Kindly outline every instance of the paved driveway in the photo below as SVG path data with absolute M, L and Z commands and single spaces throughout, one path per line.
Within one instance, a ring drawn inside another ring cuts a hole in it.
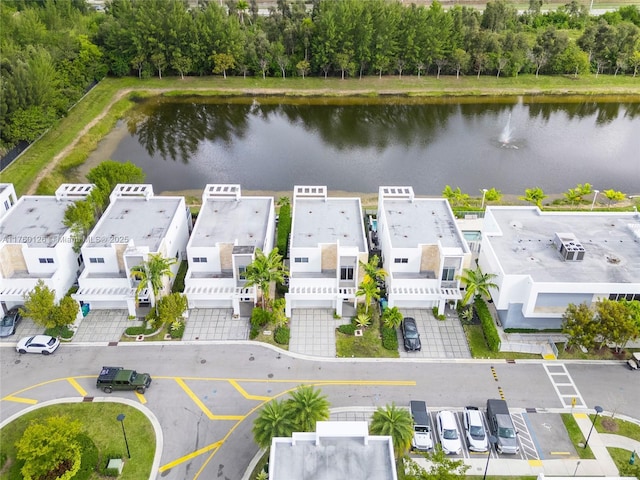
M 104 310 L 92 310 L 83 318 L 74 335 L 73 341 L 80 342 L 118 342 L 128 327 L 141 325 L 137 320 L 129 320 L 127 310 L 116 310 L 106 309 Z
M 191 309 L 186 324 L 183 340 L 245 340 L 249 339 L 250 322 L 249 318 L 245 317 L 233 318 L 233 309 L 208 309 Z
M 339 325 L 350 323 L 350 316 L 344 316 L 339 319 L 334 319 L 334 309 L 293 309 L 290 324 L 290 336 L 289 351 L 309 355 L 325 357 L 336 357 L 335 330 Z
M 469 347 L 461 324 L 457 316 L 448 316 L 446 320 L 439 320 L 434 317 L 431 310 L 425 309 L 401 309 L 403 316 L 415 318 L 421 338 L 422 348 L 421 352 L 405 352 L 403 346 L 403 342 L 400 328 L 398 331 L 398 335 L 400 358 L 471 358 Z

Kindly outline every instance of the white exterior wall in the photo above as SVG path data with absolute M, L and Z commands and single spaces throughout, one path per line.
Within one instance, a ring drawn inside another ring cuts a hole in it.
M 194 272 L 221 273 L 220 252 L 219 246 L 215 246 L 203 247 L 188 247 L 187 258 L 189 265 L 189 271 Z M 193 262 L 193 257 L 202 257 L 207 258 L 207 263 L 197 263 Z M 191 277 L 187 274 L 187 278 Z
M 295 281 L 295 272 L 311 272 L 318 273 L 322 271 L 321 267 L 322 265 L 322 251 L 320 246 L 312 248 L 291 248 L 289 253 L 290 263 L 291 281 Z M 308 262 L 301 262 L 299 263 L 295 262 L 295 258 L 308 258 Z
M 118 273 L 119 269 L 116 251 L 113 245 L 106 247 L 82 247 L 81 251 L 85 265 L 85 269 L 81 277 L 86 278 L 91 273 L 97 273 L 101 274 L 110 273 Z M 103 258 L 105 263 L 91 263 L 90 258 Z

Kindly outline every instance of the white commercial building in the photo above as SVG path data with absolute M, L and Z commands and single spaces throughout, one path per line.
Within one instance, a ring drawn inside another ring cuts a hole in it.
M 85 268 L 78 280 L 79 288 L 74 298 L 90 309 L 127 309 L 130 315 L 136 315 L 135 291 L 139 281 L 131 277 L 131 268 L 148 260 L 150 253 L 177 260 L 171 269 L 175 277 L 181 261 L 185 259 L 191 219 L 183 197 L 171 196 L 154 196 L 152 186 L 147 184 L 118 184 L 110 195 L 110 204 L 81 248 Z M 165 279 L 162 294 L 168 293 L 174 277 Z M 152 293 L 145 290 L 140 296 L 140 302 L 150 302 Z
M 536 207 L 499 207 L 489 206 L 486 211 L 482 233 L 483 237 L 479 260 L 482 272 L 495 274 L 499 290 L 491 292 L 502 325 L 507 328 L 528 328 L 545 329 L 560 328 L 562 316 L 570 303 L 577 305 L 585 302 L 588 306 L 602 298 L 640 300 L 640 216 L 635 212 L 542 212 Z
M 257 299 L 256 287 L 245 287 L 245 268 L 255 260 L 256 249 L 261 249 L 267 256 L 273 248 L 275 232 L 275 213 L 273 197 L 242 196 L 240 185 L 210 184 L 205 187 L 202 197 L 202 205 L 187 247 L 187 255 L 189 266 L 185 279 L 185 292 L 190 308 L 232 308 L 235 315 L 240 315 L 240 304 L 253 308 Z
M 280 480 L 304 479 L 309 480 L 343 479 L 354 480 L 396 480 L 397 477 L 392 439 L 390 436 L 377 436 L 369 435 L 367 421 L 317 421 L 315 432 L 294 432 L 290 438 L 276 436 L 272 440 L 269 461 L 269 480 Z
M 377 232 L 384 268 L 387 273 L 386 281 L 388 306 L 403 308 L 430 308 L 437 307 L 439 314 L 443 313 L 447 302 L 454 304 L 461 298 L 459 277 L 464 269 L 469 267 L 471 259 L 471 252 L 460 230 L 447 200 L 442 198 L 417 198 L 411 186 L 382 186 L 379 190 L 377 222 Z
M 362 280 L 363 273 L 358 262 L 368 262 L 368 249 L 364 229 L 364 224 L 360 198 L 327 197 L 327 186 L 296 186 L 294 190 L 291 233 L 289 248 L 290 270 L 289 290 L 286 296 L 286 315 L 290 317 L 292 308 L 333 308 L 338 315 L 342 315 L 342 303 L 348 301 L 357 304 L 356 291 Z
M 24 296 L 34 288 L 39 280 L 55 292 L 55 298 L 58 302 L 74 283 L 82 268 L 82 259 L 73 249 L 74 243 L 70 229 L 63 224 L 65 210 L 77 200 L 86 198 L 94 186 L 85 184 L 63 184 L 56 191 L 54 196 L 22 196 L 17 202 L 12 188 L 3 187 L 1 194 L 4 206 L 6 201 L 10 207 L 0 219 L 0 300 L 3 310 L 24 302 Z

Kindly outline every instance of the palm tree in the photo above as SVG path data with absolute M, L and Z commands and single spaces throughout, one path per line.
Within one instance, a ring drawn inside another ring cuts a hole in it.
M 378 300 L 380 297 L 380 289 L 375 282 L 365 280 L 360 284 L 359 288 L 356 292 L 356 296 L 360 296 L 364 295 L 365 299 L 365 313 L 368 313 L 368 309 L 371 302 L 374 299 Z
M 274 248 L 267 256 L 261 249 L 256 249 L 255 258 L 251 264 L 247 266 L 246 273 L 246 281 L 245 286 L 249 287 L 255 285 L 259 287 L 262 292 L 262 308 L 264 309 L 269 301 L 269 287 L 272 282 L 284 282 L 284 278 L 287 273 L 283 263 L 282 256 L 278 253 L 278 249 Z
M 139 280 L 135 293 L 136 306 L 139 301 L 139 294 L 147 287 L 152 293 L 150 300 L 152 306 L 155 306 L 157 316 L 157 298 L 163 286 L 164 277 L 167 276 L 171 277 L 173 274 L 170 267 L 177 262 L 175 258 L 166 258 L 159 254 L 149 254 L 148 260 L 142 262 L 142 263 L 131 268 L 130 273 L 132 278 Z
M 497 284 L 493 283 L 493 279 L 497 278 L 497 275 L 489 273 L 483 273 L 479 266 L 476 264 L 476 269 L 465 269 L 462 275 L 458 277 L 466 287 L 466 292 L 462 300 L 463 305 L 470 303 L 471 299 L 480 296 L 490 297 L 490 290 L 493 289 L 498 290 L 499 288 Z
M 409 450 L 413 434 L 413 423 L 411 415 L 407 409 L 400 408 L 393 404 L 378 408 L 373 414 L 369 430 L 372 435 L 386 435 L 391 436 L 396 459 L 401 458 Z
M 329 408 L 330 404 L 326 396 L 321 395 L 321 391 L 310 386 L 300 385 L 291 395 L 291 399 L 288 400 L 288 410 L 293 419 L 294 425 L 296 431 L 309 432 L 315 431 L 317 421 L 329 420 Z
M 388 308 L 383 312 L 382 317 L 383 323 L 385 327 L 394 329 L 399 327 L 403 319 L 403 316 L 398 307 L 391 307 L 393 308 Z
M 293 419 L 288 401 L 276 399 L 265 405 L 254 422 L 253 431 L 255 442 L 262 448 L 268 448 L 271 444 L 272 437 L 290 437 L 294 429 L 294 424 Z
M 519 198 L 535 205 L 539 208 L 542 208 L 542 200 L 548 196 L 544 194 L 542 189 L 538 187 L 525 190 L 525 195 Z
M 363 282 L 368 282 L 366 281 L 372 280 L 376 283 L 388 275 L 386 271 L 379 267 L 380 258 L 376 255 L 374 255 L 369 259 L 368 263 L 366 263 L 359 261 L 360 266 L 364 269 L 365 275 Z

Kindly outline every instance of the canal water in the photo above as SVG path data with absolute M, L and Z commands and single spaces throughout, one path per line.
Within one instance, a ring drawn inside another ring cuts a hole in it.
M 440 195 L 446 184 L 477 197 L 483 188 L 495 188 L 506 194 L 522 194 L 526 188 L 539 187 L 550 194 L 563 192 L 579 183 L 589 183 L 598 190 L 614 189 L 629 193 L 640 193 L 640 97 L 622 98 L 600 97 L 530 97 L 487 97 L 434 99 L 398 97 L 363 98 L 207 97 L 154 98 L 141 101 L 102 142 L 88 163 L 109 159 L 132 162 L 142 167 L 156 192 L 201 189 L 208 183 L 238 183 L 246 190 L 291 191 L 294 185 L 327 185 L 330 190 L 376 193 L 379 185 L 412 185 L 418 195 Z

